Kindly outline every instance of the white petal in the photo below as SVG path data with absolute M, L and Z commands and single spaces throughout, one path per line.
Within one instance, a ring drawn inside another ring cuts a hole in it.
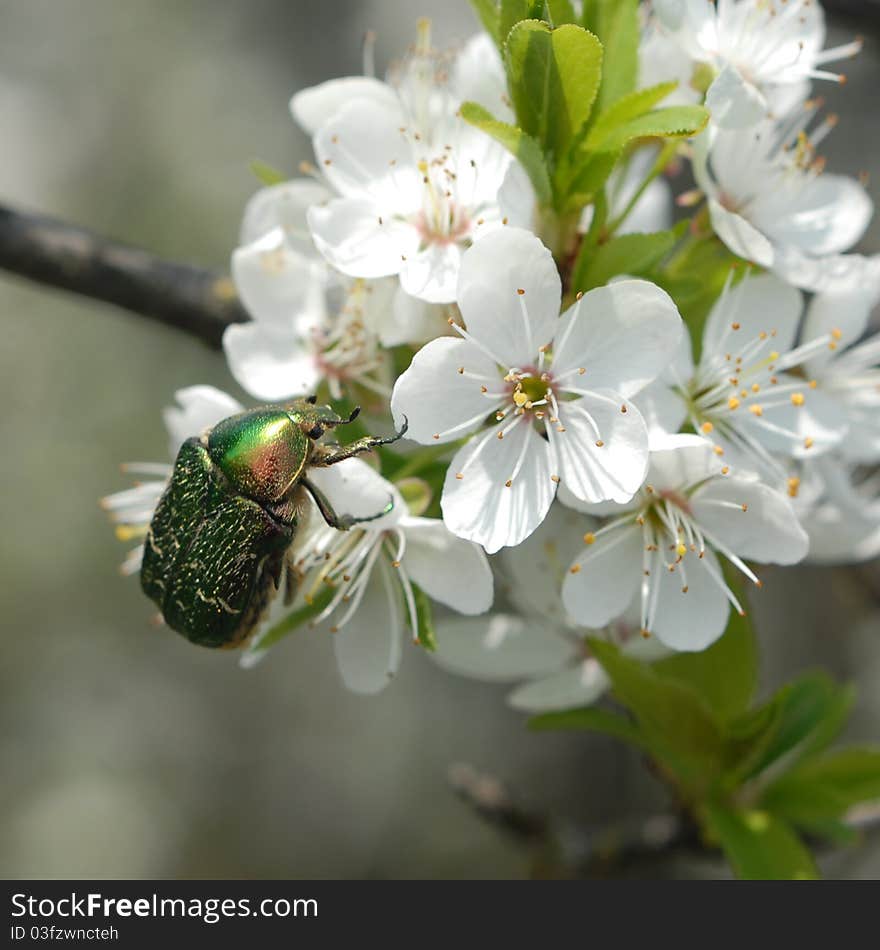
M 678 435 L 653 436 L 651 440 L 651 457 L 647 481 L 655 490 L 680 492 L 718 474 L 724 464 L 713 451 L 712 443 L 700 436 L 691 434 L 676 434 Z
M 314 135 L 323 124 L 339 109 L 353 99 L 376 101 L 383 109 L 400 112 L 399 101 L 396 92 L 387 84 L 372 77 L 354 76 L 330 80 L 315 86 L 304 89 L 294 95 L 290 101 L 290 108 L 293 118 L 307 134 Z
M 365 522 L 361 526 L 364 530 L 375 531 L 394 527 L 408 512 L 405 504 L 396 487 L 385 479 L 374 469 L 361 459 L 351 458 L 326 467 L 311 466 L 307 477 L 326 497 L 338 515 L 349 515 L 356 518 L 370 518 L 382 512 L 392 503 L 392 509 L 381 517 Z M 319 522 L 320 516 L 316 512 L 312 517 Z
M 649 435 L 663 433 L 677 433 L 687 416 L 687 404 L 678 391 L 663 380 L 657 380 L 644 389 L 636 396 L 634 401 L 648 428 Z
M 187 438 L 200 435 L 202 431 L 213 426 L 228 417 L 242 411 L 243 407 L 237 400 L 215 387 L 204 385 L 197 385 L 178 390 L 174 395 L 179 407 L 168 407 L 163 410 L 163 418 L 170 437 L 169 445 L 172 457 L 176 456 L 179 447 Z
M 804 342 L 808 342 L 833 331 L 841 335 L 837 339 L 837 351 L 825 349 L 807 363 L 810 374 L 827 365 L 840 355 L 840 351 L 856 342 L 864 333 L 867 328 L 871 311 L 876 300 L 874 288 L 854 287 L 850 290 L 837 293 L 821 293 L 814 296 L 808 306 L 802 334 Z
M 774 334 L 773 349 L 783 354 L 793 347 L 803 306 L 803 298 L 800 292 L 771 274 L 745 277 L 737 286 L 728 289 L 714 305 L 706 323 L 703 338 L 703 364 L 716 360 L 733 346 L 741 346 L 763 334 Z M 731 326 L 734 322 L 740 325 L 738 330 L 732 331 Z
M 440 665 L 452 672 L 482 680 L 505 681 L 555 672 L 576 655 L 577 647 L 572 641 L 552 630 L 518 616 L 495 614 L 488 618 L 444 621 L 437 627 L 437 651 L 429 655 Z
M 451 241 L 446 243 L 432 243 L 412 256 L 408 256 L 400 272 L 400 280 L 402 289 L 412 296 L 431 303 L 450 303 L 455 301 L 458 276 L 462 256 L 461 247 L 456 243 Z
M 794 247 L 776 247 L 772 269 L 785 280 L 805 290 L 820 293 L 827 292 L 831 293 L 846 292 L 854 286 L 875 287 L 880 279 L 880 254 L 869 257 L 857 254 L 828 255 L 821 257 L 814 257 Z
M 499 405 L 499 398 L 489 398 L 480 391 L 484 385 L 491 394 L 501 393 L 502 385 L 497 367 L 478 349 L 466 340 L 444 337 L 430 342 L 416 353 L 408 369 L 399 377 L 392 393 L 391 408 L 396 427 L 401 428 L 405 417 L 408 423 L 407 437 L 424 445 L 458 440 L 483 424 L 495 406 Z
M 634 395 L 657 377 L 677 353 L 683 326 L 678 310 L 667 293 L 652 283 L 642 280 L 623 280 L 589 291 L 561 316 L 556 334 L 558 347 L 554 352 L 554 372 L 557 376 L 584 368 L 585 375 L 572 377 L 576 386 L 592 389 L 612 389 L 627 397 Z
M 508 225 L 533 230 L 535 226 L 536 200 L 534 189 L 525 171 L 517 161 L 511 161 L 497 194 L 498 213 L 497 217 L 499 221 L 507 217 Z M 473 236 L 475 240 L 481 236 L 481 228 L 476 226 Z
M 493 576 L 485 554 L 477 545 L 453 536 L 441 520 L 424 518 L 408 518 L 400 525 L 406 537 L 406 548 L 403 564 L 410 577 L 433 599 L 463 614 L 478 614 L 489 610 L 493 599 Z
M 317 248 L 332 265 L 349 276 L 371 278 L 383 277 L 399 273 L 408 258 L 417 252 L 420 239 L 416 228 L 403 220 L 383 216 L 383 210 L 370 200 L 342 198 L 330 202 L 324 206 L 313 206 L 308 212 L 308 221 Z
M 384 689 L 399 667 L 401 656 L 401 644 L 403 629 L 402 601 L 392 570 L 381 556 L 372 571 L 367 590 L 353 618 L 336 633 L 332 635 L 337 664 L 345 685 L 354 692 L 374 695 Z
M 563 583 L 562 598 L 567 611 L 579 623 L 596 628 L 601 628 L 624 613 L 636 595 L 641 577 L 642 549 L 642 529 L 634 525 L 619 528 L 597 538 L 593 544 L 587 546 L 573 564 Z
M 798 407 L 787 401 L 781 405 L 765 407 L 761 417 L 743 416 L 740 425 L 770 450 L 796 458 L 809 458 L 817 456 L 839 444 L 847 432 L 847 414 L 838 401 L 819 389 L 812 390 L 804 387 L 805 402 Z M 799 382 L 798 378 L 783 374 L 779 374 L 780 384 Z M 765 428 L 763 422 L 786 431 L 785 433 Z M 767 389 L 768 396 L 772 395 L 772 389 Z
M 758 88 L 744 79 L 740 72 L 734 66 L 726 64 L 707 90 L 705 104 L 711 114 L 713 122 L 725 129 L 744 129 L 753 125 L 768 113 L 768 103 Z
M 620 235 L 634 233 L 653 233 L 670 228 L 673 222 L 673 197 L 671 188 L 666 180 L 658 177 L 649 183 L 616 233 Z
M 229 368 L 236 381 L 254 398 L 271 402 L 278 402 L 293 396 L 314 392 L 320 380 L 320 374 L 313 355 L 304 340 L 291 333 L 280 333 L 257 322 L 245 324 L 235 324 L 226 328 L 223 337 L 223 346 Z
M 592 503 L 608 500 L 623 503 L 630 500 L 643 483 L 648 469 L 648 429 L 638 409 L 615 392 L 600 390 L 572 401 L 559 403 L 559 419 L 564 431 L 552 430 L 552 445 L 557 461 L 557 473 L 561 480 L 575 496 Z M 620 411 L 625 404 L 628 411 Z
M 353 198 L 369 198 L 377 204 L 385 215 L 408 214 L 421 208 L 422 176 L 414 163 L 411 143 L 401 128 L 404 124 L 398 111 L 368 100 L 356 99 L 348 102 L 335 112 L 320 128 L 314 139 L 315 153 L 324 176 L 341 195 Z
M 738 555 L 763 563 L 794 564 L 806 557 L 808 540 L 787 497 L 759 482 L 732 477 L 713 479 L 695 492 L 690 501 L 692 512 L 698 524 Z M 744 510 L 730 506 L 747 506 Z
M 311 178 L 305 178 L 285 182 L 259 190 L 248 202 L 245 208 L 240 235 L 240 244 L 250 244 L 277 228 L 281 228 L 288 243 L 303 254 L 315 254 L 306 219 L 306 212 L 311 205 L 324 203 L 333 196 L 331 191 L 323 184 Z
M 660 584 L 654 624 L 651 631 L 666 646 L 678 651 L 701 651 L 720 637 L 726 628 L 730 608 L 727 598 L 709 572 L 721 577 L 721 569 L 713 552 L 707 549 L 703 559 L 688 555 L 684 560 L 688 592 L 682 593 L 683 579 L 680 569 L 673 572 L 663 569 L 655 581 Z
M 288 246 L 281 229 L 275 229 L 259 240 L 236 249 L 232 257 L 232 276 L 243 305 L 254 319 L 283 331 L 291 332 L 294 325 L 315 324 L 324 318 L 324 265 Z
M 558 316 L 561 296 L 561 282 L 551 253 L 533 233 L 518 228 L 502 227 L 479 240 L 463 255 L 459 273 L 458 302 L 468 331 L 488 347 L 497 358 L 508 367 L 528 365 L 537 358 L 538 347 L 551 341 Z
M 449 329 L 446 316 L 447 308 L 421 300 L 406 293 L 396 281 L 392 288 L 390 306 L 386 299 L 381 308 L 376 294 L 372 299 L 365 313 L 365 319 L 377 334 L 383 347 L 392 347 L 402 344 L 421 344 L 448 333 Z
M 765 267 L 771 267 L 774 262 L 774 249 L 767 237 L 740 215 L 727 210 L 716 200 L 710 197 L 708 201 L 711 223 L 716 234 L 734 254 Z
M 513 114 L 509 103 L 504 68 L 497 47 L 487 33 L 481 32 L 467 42 L 456 57 L 450 81 L 451 88 L 459 101 L 474 101 L 481 105 L 501 121 L 509 122 L 513 120 Z
M 508 703 L 517 709 L 532 713 L 577 708 L 592 704 L 606 692 L 610 685 L 610 680 L 598 662 L 592 658 L 587 658 L 573 667 L 521 686 L 512 692 L 508 698 Z
M 497 439 L 496 427 L 474 437 L 456 453 L 447 472 L 441 502 L 444 521 L 454 534 L 483 545 L 490 555 L 503 547 L 518 544 L 531 534 L 544 519 L 553 501 L 556 485 L 552 480 L 551 457 L 548 445 L 527 422 L 520 422 L 501 440 Z M 514 478 L 514 472 L 521 459 L 523 464 Z M 457 473 L 464 475 L 461 479 L 456 478 Z

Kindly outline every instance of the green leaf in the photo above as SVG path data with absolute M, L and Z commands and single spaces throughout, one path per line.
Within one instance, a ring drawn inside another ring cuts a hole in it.
M 679 240 L 680 228 L 647 234 L 635 233 L 618 236 L 592 249 L 585 243 L 576 261 L 571 280 L 572 290 L 586 292 L 592 288 L 605 285 L 612 278 L 620 274 L 643 275 L 657 265 L 671 250 Z
M 615 128 L 646 114 L 665 98 L 674 91 L 678 84 L 676 81 L 669 81 L 635 91 L 624 96 L 613 104 L 595 113 L 590 129 L 589 140 L 593 143 L 601 142 L 608 137 Z
M 505 57 L 510 90 L 519 126 L 539 143 L 549 164 L 554 164 L 565 154 L 569 146 L 589 117 L 598 89 L 601 76 L 602 48 L 596 37 L 579 26 L 567 23 L 553 30 L 541 20 L 524 20 L 513 27 L 506 44 Z
M 762 806 L 784 816 L 792 822 L 812 830 L 828 821 L 841 818 L 851 807 L 862 802 L 880 799 L 880 749 L 868 747 L 852 747 L 830 753 L 820 758 L 809 759 L 771 784 L 762 795 Z
M 284 182 L 288 179 L 282 172 L 270 165 L 258 159 L 253 159 L 249 165 L 249 169 L 263 185 L 268 186 L 276 185 Z
M 436 649 L 437 644 L 433 619 L 433 611 L 431 602 L 427 595 L 415 584 L 411 584 L 415 602 L 416 614 L 416 620 L 418 627 L 417 638 L 419 643 L 427 650 L 433 653 Z
M 520 129 L 496 119 L 484 107 L 472 102 L 465 102 L 461 108 L 461 115 L 466 121 L 490 135 L 502 144 L 518 159 L 531 180 L 539 203 L 546 204 L 551 201 L 551 187 L 548 172 L 540 146 L 534 139 Z
M 591 129 L 583 147 L 589 150 L 601 150 L 605 151 L 622 147 L 635 139 L 651 137 L 675 138 L 692 136 L 700 132 L 708 122 L 709 114 L 703 106 L 669 106 L 651 111 L 609 128 L 605 126 Z
M 634 723 L 621 715 L 596 707 L 585 707 L 577 709 L 546 713 L 536 716 L 529 720 L 529 727 L 537 731 L 558 730 L 581 730 L 597 732 L 619 739 L 645 751 L 651 750 Z
M 596 196 L 602 193 L 606 182 L 622 154 L 621 150 L 602 152 L 591 153 L 578 167 L 575 176 L 568 185 L 562 185 L 560 191 L 567 196 L 568 207 L 579 209 L 594 200 Z
M 796 880 L 819 879 L 819 874 L 813 857 L 791 828 L 780 819 L 764 811 L 735 811 L 720 805 L 710 804 L 704 809 L 707 829 L 718 841 L 737 876 L 749 880 Z
M 497 0 L 470 0 L 472 6 L 482 26 L 497 45 L 500 45 L 501 38 L 500 33 L 500 13 Z
M 584 4 L 583 25 L 597 36 L 605 49 L 605 63 L 598 101 L 601 106 L 608 105 L 633 90 L 637 82 L 638 66 L 638 46 L 641 34 L 639 19 L 639 0 L 594 0 Z
M 706 650 L 695 653 L 681 653 L 655 663 L 655 670 L 692 687 L 704 698 L 719 720 L 724 724 L 747 710 L 752 700 L 757 685 L 759 657 L 756 638 L 750 620 L 733 611 L 727 630 L 723 636 Z
M 578 17 L 570 0 L 546 0 L 547 8 L 553 26 L 559 26 L 567 23 L 578 24 Z
M 724 752 L 722 736 L 710 712 L 699 695 L 690 688 L 673 679 L 661 676 L 652 667 L 625 656 L 614 646 L 602 640 L 590 639 L 590 648 L 609 676 L 615 697 L 632 712 L 638 723 L 642 734 L 656 756 L 666 764 L 690 788 L 705 786 L 719 775 Z
M 522 21 L 532 19 L 541 20 L 544 10 L 544 0 L 501 0 L 500 8 L 499 29 L 500 42 L 503 47 L 507 42 L 511 31 L 516 24 Z
M 818 671 L 807 673 L 781 688 L 769 702 L 775 713 L 766 728 L 750 742 L 734 773 L 742 779 L 753 777 L 771 765 L 786 757 L 789 766 L 825 748 L 836 736 L 848 717 L 854 697 L 852 687 L 840 687 L 825 672 Z

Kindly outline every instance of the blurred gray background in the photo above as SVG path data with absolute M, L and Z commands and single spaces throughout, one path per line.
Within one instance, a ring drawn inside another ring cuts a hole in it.
M 473 814 L 447 788 L 447 767 L 463 760 L 504 779 L 531 807 L 587 828 L 664 808 L 665 798 L 636 757 L 601 738 L 528 733 L 522 716 L 504 707 L 505 690 L 448 676 L 413 648 L 390 689 L 375 699 L 356 698 L 341 687 L 328 641 L 298 633 L 253 671 L 242 672 L 234 655 L 200 650 L 148 622 L 152 612 L 135 579 L 121 579 L 116 569 L 125 552 L 97 507 L 98 497 L 127 486 L 117 467 L 122 460 L 165 460 L 167 447 L 159 412 L 180 386 L 203 382 L 236 391 L 221 358 L 187 336 L 119 311 L 0 276 L 0 431 L 2 492 L 0 706 L 0 877 L 523 877 L 530 870 L 526 851 Z M 361 70 L 360 38 L 369 27 L 377 31 L 376 59 L 380 70 L 412 40 L 418 15 L 432 16 L 438 45 L 463 41 L 476 26 L 466 0 L 326 0 L 319 4 L 286 0 L 63 0 L 0 0 L 0 200 L 73 221 L 170 257 L 226 268 L 246 199 L 257 187 L 247 165 L 255 156 L 291 172 L 310 147 L 288 118 L 287 99 L 298 88 Z M 880 591 L 877 571 L 802 569 L 770 572 L 756 612 L 766 654 L 765 689 L 793 672 L 819 663 L 861 687 L 852 737 L 880 738 L 880 623 L 868 582 Z M 856 12 L 834 21 L 829 46 L 862 32 L 868 41 L 862 57 L 847 66 L 848 86 L 821 88 L 842 122 L 823 148 L 834 171 L 880 173 L 880 124 L 877 119 L 880 42 L 874 4 L 849 4 Z M 827 871 L 850 878 L 880 876 L 880 853 L 870 844 L 834 857 Z M 674 876 L 716 872 L 716 868 L 678 860 L 650 872 Z M 875 221 L 862 249 L 880 252 L 880 222 Z

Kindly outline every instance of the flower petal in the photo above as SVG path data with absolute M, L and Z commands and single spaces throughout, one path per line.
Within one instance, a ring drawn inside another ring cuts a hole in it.
M 450 303 L 455 301 L 458 276 L 462 256 L 461 247 L 456 243 L 451 241 L 444 243 L 433 243 L 411 256 L 403 263 L 400 273 L 401 286 L 405 292 L 419 299 L 432 303 Z
M 807 309 L 802 335 L 804 342 L 808 342 L 833 331 L 838 334 L 836 351 L 826 349 L 810 359 L 807 365 L 810 374 L 820 371 L 839 356 L 841 350 L 852 345 L 862 336 L 867 328 L 871 311 L 876 300 L 875 288 L 856 287 L 837 293 L 821 293 L 814 296 Z
M 810 389 L 805 386 L 801 392 L 805 402 L 797 406 L 788 401 L 780 405 L 765 407 L 761 417 L 752 416 L 742 417 L 741 426 L 768 449 L 795 458 L 812 458 L 840 444 L 847 431 L 847 414 L 839 402 L 820 389 Z M 780 384 L 791 382 L 796 385 L 802 380 L 787 374 L 779 374 Z M 772 395 L 772 390 L 768 390 L 768 395 Z
M 719 474 L 724 464 L 714 452 L 712 443 L 700 436 L 692 434 L 675 434 L 652 437 L 650 464 L 647 481 L 654 489 L 660 491 L 666 490 L 679 493 Z
M 684 578 L 680 570 L 673 571 L 661 570 L 655 582 L 660 584 L 654 622 L 651 632 L 664 644 L 674 650 L 687 652 L 704 650 L 724 633 L 730 608 L 725 594 L 710 572 L 721 578 L 721 569 L 712 550 L 707 550 L 703 559 L 694 556 L 688 557 L 681 563 L 686 564 Z M 687 593 L 683 592 L 682 587 L 687 585 Z
M 502 386 L 498 369 L 483 353 L 468 341 L 455 338 L 444 337 L 428 343 L 417 352 L 407 370 L 398 379 L 392 392 L 391 408 L 396 427 L 401 428 L 405 417 L 408 423 L 407 437 L 424 445 L 458 440 L 483 424 L 495 407 L 499 405 Z M 485 385 L 487 394 L 480 391 Z
M 787 497 L 757 481 L 732 477 L 713 479 L 697 490 L 690 499 L 691 510 L 699 526 L 739 556 L 762 563 L 795 564 L 807 555 L 808 540 Z
M 633 396 L 656 378 L 677 354 L 683 324 L 675 304 L 666 292 L 648 281 L 628 279 L 590 290 L 561 316 L 556 334 L 553 369 L 556 378 L 585 369 L 585 374 L 572 377 L 574 385 L 591 389 L 611 389 L 626 397 Z
M 180 446 L 187 438 L 200 435 L 202 431 L 215 425 L 222 420 L 243 410 L 242 405 L 234 398 L 214 387 L 205 385 L 197 385 L 178 390 L 174 395 L 179 406 L 168 407 L 163 410 L 163 418 L 170 437 L 169 445 L 171 457 L 175 457 Z
M 321 378 L 313 356 L 305 341 L 291 333 L 278 332 L 257 322 L 244 324 L 235 324 L 226 328 L 223 337 L 223 346 L 229 368 L 236 381 L 254 398 L 271 402 L 281 401 L 290 397 L 314 392 Z
M 376 332 L 383 347 L 392 347 L 402 344 L 421 344 L 449 333 L 446 315 L 446 308 L 421 300 L 408 294 L 400 287 L 398 282 L 393 283 L 390 304 L 385 293 L 374 293 L 364 314 L 365 322 Z
M 880 255 L 866 256 L 855 254 L 828 255 L 820 257 L 811 256 L 796 248 L 777 246 L 773 262 L 773 270 L 786 281 L 805 290 L 818 293 L 828 292 L 832 293 L 845 292 L 854 286 L 875 287 L 880 279 Z
M 290 108 L 293 119 L 308 135 L 314 135 L 323 124 L 337 111 L 353 99 L 373 101 L 383 109 L 400 114 L 402 123 L 402 116 L 398 96 L 391 86 L 375 78 L 360 76 L 354 76 L 335 79 L 301 90 L 290 99 Z
M 456 453 L 447 472 L 441 502 L 444 521 L 454 534 L 483 545 L 490 555 L 503 547 L 518 544 L 531 534 L 544 519 L 553 501 L 556 485 L 551 478 L 551 455 L 548 445 L 527 422 L 520 422 L 501 440 L 497 439 L 498 426 L 473 438 Z
M 308 213 L 308 221 L 316 247 L 332 265 L 349 276 L 369 278 L 383 277 L 399 273 L 409 257 L 417 252 L 420 239 L 417 229 L 405 221 L 383 216 L 382 209 L 370 200 L 351 198 L 335 199 L 324 206 L 313 206 Z
M 392 528 L 408 514 L 406 504 L 395 486 L 382 477 L 378 472 L 360 458 L 350 458 L 327 467 L 313 466 L 308 471 L 309 480 L 324 494 L 338 515 L 375 519 L 363 523 L 360 527 L 368 531 L 378 531 Z M 319 524 L 321 516 L 316 513 L 309 519 Z M 380 518 L 373 518 L 387 509 L 390 503 L 393 507 Z
M 540 346 L 551 341 L 558 317 L 561 294 L 561 282 L 551 253 L 533 233 L 518 228 L 502 227 L 479 240 L 463 255 L 459 272 L 458 301 L 468 331 L 483 344 L 507 367 L 529 365 L 536 360 Z
M 454 536 L 441 520 L 409 517 L 400 524 L 406 539 L 406 549 L 403 564 L 413 581 L 433 599 L 463 614 L 480 614 L 491 608 L 493 597 L 493 575 L 484 552 L 477 545 Z
M 739 70 L 730 64 L 726 64 L 707 90 L 705 104 L 711 114 L 712 120 L 720 127 L 727 129 L 744 129 L 752 126 L 766 115 L 768 111 L 767 101 L 758 88 L 744 79 Z
M 520 686 L 508 696 L 508 703 L 513 707 L 523 711 L 536 713 L 546 711 L 571 709 L 591 704 L 601 697 L 609 688 L 610 680 L 596 660 L 590 657 L 574 666 L 533 682 Z
M 773 267 L 775 255 L 773 246 L 766 236 L 740 215 L 727 210 L 711 196 L 708 200 L 711 224 L 716 234 L 734 254 L 765 267 Z
M 488 618 L 444 621 L 437 627 L 437 649 L 431 656 L 440 666 L 454 673 L 488 681 L 506 681 L 555 672 L 576 655 L 577 647 L 573 642 L 549 628 L 530 622 L 519 616 L 495 614 Z
M 334 196 L 332 192 L 322 183 L 310 178 L 289 181 L 260 189 L 248 202 L 245 208 L 239 239 L 241 244 L 249 244 L 263 237 L 276 228 L 281 228 L 289 245 L 304 254 L 316 256 L 306 219 L 306 212 L 311 205 L 324 203 Z
M 550 425 L 551 444 L 556 457 L 557 473 L 561 480 L 576 497 L 591 503 L 609 500 L 624 503 L 630 500 L 643 483 L 648 469 L 648 429 L 638 409 L 614 392 L 601 390 L 581 396 L 573 401 L 560 403 L 558 413 L 563 432 Z
M 401 645 L 403 629 L 402 599 L 396 589 L 397 581 L 384 558 L 379 557 L 368 582 L 368 587 L 356 612 L 349 622 L 333 635 L 333 645 L 339 670 L 346 687 L 360 694 L 375 694 L 384 689 L 399 667 L 401 659 Z
M 578 623 L 595 628 L 601 628 L 624 613 L 636 595 L 641 575 L 642 547 L 642 531 L 633 523 L 596 538 L 593 544 L 587 546 L 573 564 L 563 583 L 562 592 L 563 603 L 567 611 Z

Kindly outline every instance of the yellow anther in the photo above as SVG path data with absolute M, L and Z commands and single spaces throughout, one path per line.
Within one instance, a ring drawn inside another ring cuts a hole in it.
M 787 481 L 787 492 L 790 497 L 794 498 L 798 496 L 800 483 L 800 478 L 796 477 L 790 477 Z
M 731 410 L 736 410 L 740 405 L 740 400 L 735 397 L 730 397 L 728 401 L 728 408 Z
M 570 573 L 572 574 L 576 574 L 580 572 L 582 567 L 578 564 L 574 564 L 570 569 Z
M 814 444 L 814 439 L 808 436 L 804 440 L 804 447 L 807 449 L 811 448 Z
M 518 407 L 522 407 L 529 401 L 527 394 L 521 391 L 517 391 L 513 393 L 513 400 Z
M 680 540 L 679 540 L 675 550 L 678 556 L 684 556 L 687 552 L 687 548 L 685 544 Z
M 818 384 L 816 380 L 815 379 L 811 380 L 810 380 L 808 384 L 811 389 L 816 389 Z
M 763 411 L 762 406 L 758 404 L 755 404 L 749 407 L 749 409 L 752 414 L 759 417 L 763 415 Z
M 723 447 L 719 445 L 715 445 L 713 448 L 714 453 L 719 456 L 724 456 L 724 451 Z
M 802 406 L 806 400 L 802 392 L 796 392 L 791 394 L 790 399 L 791 403 L 796 406 Z
M 842 337 L 842 332 L 839 328 L 835 328 L 831 330 L 831 334 L 832 338 L 839 341 Z
M 522 288 L 517 288 L 517 294 L 521 296 L 525 294 L 525 290 Z
M 709 421 L 705 421 L 701 426 L 701 431 L 705 434 L 710 434 L 714 429 L 713 424 Z
M 592 545 L 596 540 L 595 535 L 591 532 L 586 532 L 583 537 L 583 541 L 588 545 Z
M 778 360 L 780 355 L 778 351 L 773 351 L 769 354 L 769 358 L 771 362 Z
M 751 385 L 751 389 L 753 393 L 757 393 L 761 390 L 759 384 L 755 383 Z
M 732 330 L 737 331 L 741 328 L 741 324 L 737 322 L 733 322 L 731 325 Z

